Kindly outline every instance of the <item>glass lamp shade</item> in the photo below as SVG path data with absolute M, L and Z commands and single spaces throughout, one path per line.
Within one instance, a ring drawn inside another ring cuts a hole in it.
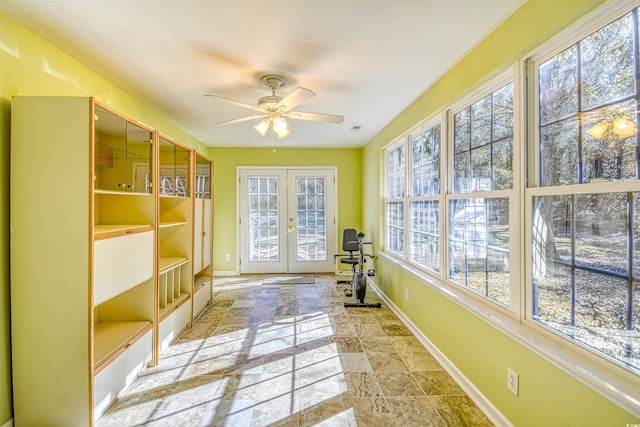
M 269 119 L 265 119 L 253 128 L 263 136 L 265 136 L 267 131 L 268 131 L 270 124 L 271 123 Z

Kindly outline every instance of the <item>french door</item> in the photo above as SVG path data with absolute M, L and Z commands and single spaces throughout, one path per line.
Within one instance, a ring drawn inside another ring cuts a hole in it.
M 240 221 L 240 273 L 309 273 L 334 271 L 334 259 L 336 237 L 335 226 L 335 168 L 293 168 L 287 169 L 277 168 L 238 168 L 238 194 Z

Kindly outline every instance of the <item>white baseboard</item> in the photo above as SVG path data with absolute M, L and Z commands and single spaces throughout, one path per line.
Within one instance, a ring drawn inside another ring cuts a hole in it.
M 237 271 L 214 271 L 213 274 L 214 277 L 225 276 L 237 276 L 241 274 Z
M 13 422 L 13 418 L 12 418 L 10 419 L 9 419 L 6 423 L 1 426 L 0 427 L 12 427 L 14 426 Z
M 458 383 L 465 392 L 496 426 L 515 427 L 477 388 L 422 332 L 376 285 L 370 278 L 368 284 L 380 297 L 425 347 L 443 367 L 448 374 Z

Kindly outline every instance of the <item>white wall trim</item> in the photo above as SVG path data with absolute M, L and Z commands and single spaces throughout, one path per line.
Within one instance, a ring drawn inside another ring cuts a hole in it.
M 238 276 L 240 275 L 239 271 L 235 270 L 236 271 L 231 270 L 229 271 L 214 271 L 213 273 L 214 277 L 229 276 Z
M 369 285 L 381 298 L 433 356 L 442 365 L 445 370 L 461 387 L 467 394 L 495 425 L 507 427 L 515 427 L 482 393 L 424 334 L 376 285 L 374 281 L 370 279 L 368 281 Z
M 13 422 L 13 418 L 12 418 L 10 419 L 9 419 L 6 423 L 1 426 L 0 427 L 12 427 L 14 426 Z

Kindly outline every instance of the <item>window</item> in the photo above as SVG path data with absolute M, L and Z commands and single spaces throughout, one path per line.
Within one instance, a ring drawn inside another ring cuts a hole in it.
M 440 271 L 439 227 L 440 209 L 439 197 L 440 193 L 441 135 L 441 125 L 437 124 L 425 131 L 421 132 L 411 140 L 412 163 L 411 174 L 412 189 L 409 199 L 409 260 L 436 272 Z
M 514 86 L 512 80 L 505 84 L 498 82 L 499 87 L 480 99 L 464 107 L 452 112 L 453 190 L 457 197 L 449 197 L 449 226 L 448 230 L 449 276 L 452 281 L 499 303 L 509 306 L 511 293 L 510 254 L 513 250 L 510 241 L 509 217 L 514 205 L 513 176 L 514 154 Z
M 612 1 L 575 27 L 572 41 L 565 34 L 555 47 L 543 46 L 540 51 L 478 90 L 443 114 L 440 122 L 412 130 L 385 150 L 386 247 L 384 255 L 421 280 L 426 270 L 430 277 L 428 284 L 551 361 L 622 406 L 637 414 L 640 365 L 640 50 L 640 0 L 634 0 L 634 9 Z M 527 119 L 526 146 L 522 141 L 524 123 L 519 119 L 525 106 Z M 526 106 L 521 92 L 527 87 Z
M 640 199 L 640 148 L 637 135 L 639 94 L 638 13 L 637 8 L 560 51 L 533 61 L 537 85 L 536 134 L 533 146 L 538 165 L 530 172 L 530 182 L 538 184 L 527 191 L 531 208 L 531 245 L 533 257 L 531 284 L 531 317 L 535 322 L 629 366 L 640 368 Z
M 442 157 L 441 142 L 442 126 L 438 120 L 417 128 L 385 150 L 386 173 L 385 212 L 386 244 L 385 250 L 436 273 L 441 271 L 440 242 L 440 209 L 441 203 Z
M 401 144 L 394 146 L 387 150 L 386 155 L 386 190 L 385 213 L 386 236 L 385 241 L 386 245 L 385 249 L 397 254 L 403 254 L 404 250 L 404 220 L 405 170 L 405 146 Z
M 453 136 L 449 144 L 451 153 L 452 188 L 444 201 L 441 183 L 444 175 L 442 141 L 443 129 L 440 118 L 417 128 L 385 150 L 386 178 L 385 210 L 386 244 L 385 250 L 444 278 L 442 253 L 448 254 L 449 279 L 454 283 L 503 305 L 509 306 L 511 293 L 510 255 L 514 250 L 511 243 L 509 220 L 515 195 L 513 175 L 514 157 L 514 87 L 510 71 L 483 90 L 482 97 L 459 108 L 449 114 Z M 447 236 L 445 253 L 441 241 L 442 235 Z M 405 165 L 405 152 L 409 155 Z M 440 221 L 448 217 L 450 221 Z

